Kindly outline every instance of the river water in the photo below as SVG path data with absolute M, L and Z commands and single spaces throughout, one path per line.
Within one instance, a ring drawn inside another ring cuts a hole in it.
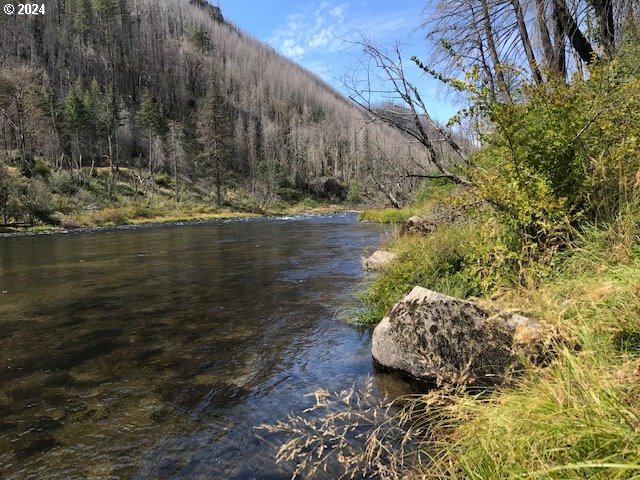
M 372 374 L 378 396 L 403 394 L 409 386 L 392 374 L 375 372 L 370 355 L 370 331 L 341 321 L 338 311 L 354 303 L 354 291 L 364 277 L 359 260 L 365 249 L 373 250 L 384 233 L 380 226 L 358 223 L 354 214 L 240 221 L 69 234 L 0 238 L 0 477 L 5 478 L 88 478 L 191 479 L 196 478 L 257 479 L 289 478 L 287 467 L 274 464 L 275 447 L 261 439 L 254 426 L 285 419 L 288 413 L 301 413 L 312 401 L 305 395 L 319 388 L 337 390 L 360 385 Z

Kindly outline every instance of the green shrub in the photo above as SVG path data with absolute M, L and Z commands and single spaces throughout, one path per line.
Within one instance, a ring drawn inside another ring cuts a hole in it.
M 168 188 L 166 189 L 174 188 L 174 180 L 172 176 L 167 174 L 162 174 L 154 176 L 155 183 L 159 186 L 163 188 Z
M 39 179 L 32 179 L 28 184 L 26 194 L 25 203 L 26 209 L 30 222 L 32 223 L 36 220 L 49 224 L 54 224 L 55 220 L 52 216 L 53 212 L 52 205 L 52 195 L 47 184 L 43 181 Z
M 35 164 L 33 168 L 33 173 L 42 177 L 46 179 L 51 175 L 52 171 L 51 164 L 43 158 L 38 157 L 35 161 Z
M 381 272 L 361 296 L 365 307 L 359 318 L 364 323 L 378 323 L 391 307 L 417 285 L 450 295 L 464 298 L 482 293 L 482 288 L 476 277 L 468 269 L 468 265 L 472 263 L 471 259 L 475 258 L 473 239 L 477 227 L 473 225 L 451 225 L 442 227 L 429 237 L 406 236 L 398 238 L 386 247 L 398 253 L 398 257 L 385 271 Z
M 505 104 L 479 100 L 492 123 L 492 129 L 483 136 L 484 145 L 474 156 L 473 179 L 477 186 L 476 195 L 493 207 L 496 218 L 520 244 L 508 246 L 521 257 L 519 261 L 525 269 L 532 265 L 549 265 L 556 252 L 566 247 L 572 227 L 584 221 L 605 222 L 616 217 L 617 212 L 640 194 L 638 175 L 640 168 L 640 79 L 635 71 L 627 68 L 627 60 L 592 67 L 588 81 L 577 80 L 568 85 L 559 81 L 544 85 L 523 88 L 522 102 Z
M 356 204 L 362 201 L 362 195 L 364 190 L 362 184 L 357 181 L 353 181 L 348 184 L 346 200 L 350 203 Z
M 48 179 L 51 190 L 55 193 L 66 195 L 73 195 L 78 192 L 79 186 L 75 179 L 72 177 L 71 173 L 65 170 L 60 170 L 52 173 Z

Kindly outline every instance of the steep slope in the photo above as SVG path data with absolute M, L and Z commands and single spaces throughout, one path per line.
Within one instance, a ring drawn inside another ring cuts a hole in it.
M 227 187 L 241 188 L 264 203 L 315 183 L 319 177 L 330 177 L 372 197 L 389 188 L 398 197 L 411 188 L 411 181 L 396 181 L 413 163 L 426 161 L 404 136 L 395 130 L 367 123 L 363 113 L 317 77 L 293 63 L 225 21 L 219 9 L 202 0 L 59 0 L 48 3 L 45 16 L 0 16 L 0 155 L 30 178 L 40 170 L 69 171 L 71 175 L 94 174 L 100 165 L 109 167 L 113 178 L 122 167 L 136 167 L 144 189 L 159 175 L 165 174 L 164 182 L 176 188 L 199 182 L 220 202 Z

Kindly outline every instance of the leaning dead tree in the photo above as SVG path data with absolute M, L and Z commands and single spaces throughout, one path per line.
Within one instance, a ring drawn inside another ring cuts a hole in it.
M 347 85 L 351 92 L 350 98 L 364 110 L 371 121 L 385 123 L 403 132 L 424 148 L 428 161 L 426 165 L 415 162 L 416 171 L 404 173 L 404 178 L 445 178 L 459 185 L 472 186 L 472 181 L 452 171 L 450 165 L 457 163 L 469 163 L 469 158 L 465 150 L 448 130 L 444 128 L 435 121 L 429 112 L 428 107 L 415 84 L 411 80 L 406 71 L 399 44 L 388 50 L 377 45 L 369 39 L 364 38 L 357 44 L 362 48 L 369 65 L 376 70 L 365 69 L 365 78 L 351 78 Z M 444 143 L 457 158 L 448 161 L 437 151 L 439 143 Z

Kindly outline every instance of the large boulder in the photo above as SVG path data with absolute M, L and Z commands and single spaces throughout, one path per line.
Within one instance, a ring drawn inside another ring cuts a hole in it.
M 364 258 L 362 262 L 364 269 L 368 271 L 380 271 L 386 268 L 397 258 L 398 254 L 394 252 L 386 251 L 382 250 L 378 250 L 368 257 Z
M 400 235 L 405 235 L 414 234 L 426 236 L 434 232 L 438 225 L 436 220 L 419 216 L 412 216 L 403 222 L 400 226 Z
M 541 323 L 512 312 L 492 310 L 472 302 L 451 297 L 417 286 L 397 304 L 374 330 L 372 342 L 372 355 L 380 365 L 403 371 L 421 379 L 432 382 L 452 384 L 491 384 L 502 383 L 505 378 L 521 367 L 524 359 L 538 363 L 545 359 L 546 353 L 545 342 L 549 337 L 547 329 Z

